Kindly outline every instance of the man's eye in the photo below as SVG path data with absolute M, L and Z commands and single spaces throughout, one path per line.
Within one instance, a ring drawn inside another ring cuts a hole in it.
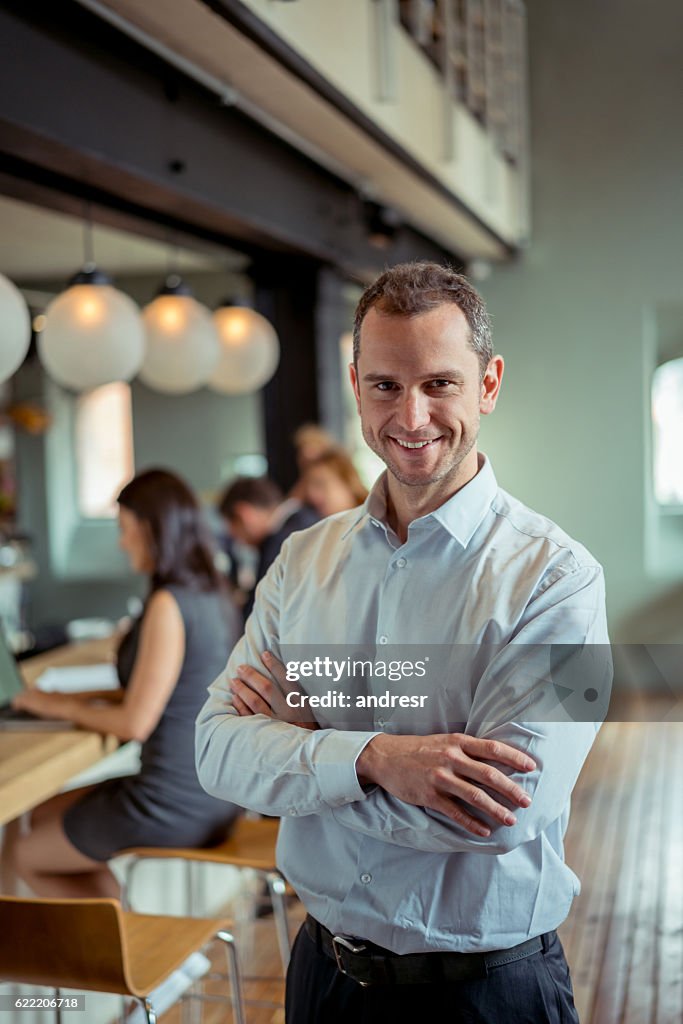
M 446 379 L 436 379 L 429 382 L 429 386 L 432 387 L 441 388 L 449 386 L 452 382 Z
M 377 389 L 384 392 L 390 390 L 395 387 L 394 383 L 390 381 L 382 381 L 377 384 Z

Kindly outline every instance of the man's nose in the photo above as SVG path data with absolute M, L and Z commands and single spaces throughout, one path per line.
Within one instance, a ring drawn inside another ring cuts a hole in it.
M 416 432 L 428 424 L 430 420 L 429 397 L 420 391 L 407 390 L 401 398 L 397 412 L 397 419 L 400 426 L 408 432 Z

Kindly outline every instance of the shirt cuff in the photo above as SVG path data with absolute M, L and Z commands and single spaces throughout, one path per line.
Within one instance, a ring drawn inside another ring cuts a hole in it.
M 358 758 L 365 747 L 377 734 L 373 732 L 355 732 L 331 730 L 318 746 L 315 759 L 315 772 L 323 800 L 332 808 L 367 798 L 367 794 L 358 781 L 355 766 Z

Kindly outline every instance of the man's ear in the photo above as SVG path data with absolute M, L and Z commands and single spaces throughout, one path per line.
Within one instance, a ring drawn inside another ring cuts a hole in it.
M 360 415 L 361 408 L 360 405 L 360 395 L 357 368 L 354 363 L 349 363 L 349 371 L 350 379 L 356 400 L 357 405 L 357 409 Z
M 494 411 L 500 391 L 504 370 L 504 361 L 501 355 L 495 355 L 489 362 L 481 384 L 480 407 L 480 414 L 487 415 Z

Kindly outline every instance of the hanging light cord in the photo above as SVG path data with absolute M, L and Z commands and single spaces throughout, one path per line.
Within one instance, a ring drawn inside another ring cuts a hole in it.
M 83 232 L 84 269 L 90 269 L 95 267 L 94 252 L 93 227 L 90 207 L 90 203 L 86 202 L 84 211 Z

